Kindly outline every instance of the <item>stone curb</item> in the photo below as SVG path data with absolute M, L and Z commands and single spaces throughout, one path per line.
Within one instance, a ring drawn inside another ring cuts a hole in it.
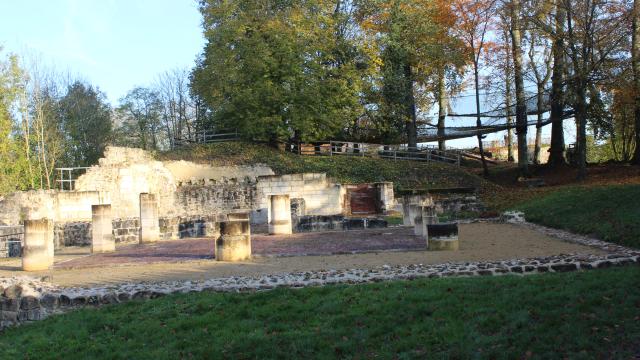
M 420 264 L 388 266 L 370 269 L 324 270 L 252 277 L 234 277 L 211 279 L 200 281 L 182 281 L 159 283 L 132 283 L 110 286 L 86 288 L 63 288 L 25 277 L 3 280 L 0 301 L 0 329 L 13 325 L 41 320 L 53 314 L 65 312 L 82 307 L 115 304 L 132 300 L 144 300 L 157 298 L 171 293 L 210 292 L 237 292 L 269 290 L 280 287 L 297 288 L 335 284 L 357 284 L 396 280 L 409 280 L 422 278 L 464 277 L 475 276 L 524 275 L 554 272 L 564 272 L 596 269 L 635 264 L 640 264 L 640 251 L 559 230 L 528 223 L 517 223 L 516 226 L 524 226 L 547 235 L 557 237 L 563 240 L 597 248 L 609 253 L 604 255 L 595 255 L 563 254 L 545 257 L 486 262 L 447 263 L 427 265 Z

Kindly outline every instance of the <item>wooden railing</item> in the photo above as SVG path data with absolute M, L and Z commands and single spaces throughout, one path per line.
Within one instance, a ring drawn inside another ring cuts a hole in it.
M 371 157 L 390 159 L 395 161 L 404 160 L 441 162 L 460 165 L 461 157 L 460 151 L 456 150 L 441 150 L 436 147 L 425 146 L 416 148 L 409 148 L 396 145 L 385 145 L 364 143 L 337 141 L 324 141 L 326 142 L 303 143 L 287 143 L 285 148 L 288 151 L 302 155 L 317 156 L 348 156 Z

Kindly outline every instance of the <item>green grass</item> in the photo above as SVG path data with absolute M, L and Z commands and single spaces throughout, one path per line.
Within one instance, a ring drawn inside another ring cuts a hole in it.
M 95 309 L 86 309 L 55 317 L 33 324 L 10 329 L 0 336 L 0 358 L 62 359 L 117 358 L 144 359 L 208 358 L 399 358 L 577 358 L 630 358 L 640 352 L 640 266 L 623 268 L 519 277 L 515 276 L 401 281 L 352 286 L 329 286 L 321 288 L 285 289 L 255 293 L 233 294 L 206 293 L 174 295 L 146 302 L 134 302 Z
M 603 240 L 631 247 L 640 248 L 640 185 L 619 185 L 615 186 L 579 187 L 564 188 L 524 202 L 514 207 L 525 212 L 525 217 L 529 221 L 584 234 L 593 235 Z
M 248 165 L 260 163 L 270 166 L 276 174 L 286 174 L 310 172 L 323 172 L 340 183 L 366 183 L 384 181 L 392 181 L 397 188 L 483 187 L 491 185 L 481 178 L 453 165 L 410 161 L 397 161 L 349 156 L 302 156 L 281 151 L 265 145 L 240 142 L 228 142 L 215 144 L 193 146 L 179 150 L 157 154 L 157 158 L 161 160 L 188 160 L 196 162 L 217 165 Z

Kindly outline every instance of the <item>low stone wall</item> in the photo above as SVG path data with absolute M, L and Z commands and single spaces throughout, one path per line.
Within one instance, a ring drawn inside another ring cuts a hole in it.
M 37 281 L 27 281 L 18 279 L 11 284 L 11 279 L 6 279 L 0 299 L 0 329 L 10 326 L 37 321 L 53 314 L 65 312 L 88 306 L 95 307 L 106 304 L 115 304 L 133 300 L 142 300 L 153 299 L 173 293 L 183 293 L 207 291 L 218 292 L 258 291 L 284 287 L 296 288 L 337 284 L 356 284 L 395 280 L 411 280 L 423 278 L 465 277 L 472 276 L 523 275 L 596 269 L 627 265 L 640 265 L 640 252 L 624 254 L 596 255 L 560 255 L 540 258 L 518 259 L 491 262 L 451 263 L 428 265 L 419 264 L 411 265 L 384 266 L 372 269 L 327 270 L 280 274 L 273 274 L 256 277 L 233 277 L 194 281 L 147 284 L 127 284 L 116 286 L 89 288 L 56 288 Z
M 86 246 L 91 244 L 92 238 L 92 225 L 91 221 L 82 221 L 78 222 L 56 222 L 54 225 L 54 244 L 56 249 L 58 249 L 67 246 Z
M 114 219 L 112 222 L 112 229 L 114 237 L 116 243 L 131 242 L 139 242 L 140 222 L 139 218 L 125 218 L 123 219 Z
M 479 213 L 485 211 L 486 207 L 479 200 L 476 195 L 464 194 L 453 194 L 445 196 L 441 195 L 436 195 L 433 197 L 436 210 L 438 214 L 448 214 L 455 217 L 459 214 L 467 212 Z
M 0 226 L 0 258 L 15 257 L 20 257 L 22 253 L 21 252 L 21 244 L 24 238 L 24 226 Z
M 351 230 L 377 228 L 386 228 L 388 225 L 386 220 L 375 218 L 346 218 L 341 215 L 335 215 L 333 216 L 304 216 L 296 219 L 294 226 L 294 232 L 312 232 L 319 231 L 342 230 L 342 231 Z
M 160 232 L 162 240 L 170 240 L 197 237 L 217 237 L 219 234 L 219 226 L 216 216 L 188 216 L 186 217 L 160 218 Z

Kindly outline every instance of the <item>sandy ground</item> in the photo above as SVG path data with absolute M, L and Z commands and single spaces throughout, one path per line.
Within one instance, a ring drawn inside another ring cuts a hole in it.
M 180 280 L 199 280 L 211 278 L 238 276 L 248 276 L 327 269 L 371 268 L 386 265 L 433 264 L 451 262 L 487 261 L 537 257 L 571 253 L 588 254 L 603 254 L 601 250 L 565 242 L 517 225 L 488 223 L 460 224 L 460 250 L 455 252 L 449 251 L 439 252 L 417 251 L 384 251 L 352 255 L 296 256 L 288 257 L 258 257 L 250 261 L 238 263 L 228 263 L 207 259 L 199 259 L 180 262 L 145 263 L 136 265 L 114 265 L 99 267 L 68 269 L 60 268 L 63 262 L 87 256 L 88 248 L 73 248 L 56 255 L 56 268 L 48 271 L 28 273 L 20 271 L 20 259 L 1 259 L 0 264 L 0 277 L 27 275 L 34 276 L 48 276 L 53 283 L 63 286 L 83 286 L 113 284 L 132 282 L 154 282 Z

